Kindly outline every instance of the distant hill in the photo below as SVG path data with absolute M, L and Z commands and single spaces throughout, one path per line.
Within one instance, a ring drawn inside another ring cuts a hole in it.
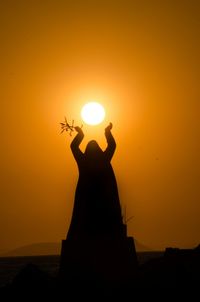
M 138 241 L 138 240 L 134 238 L 134 240 L 136 252 L 141 252 L 150 251 L 154 251 L 152 249 L 146 246 L 142 243 Z
M 61 251 L 61 242 L 49 242 L 45 243 L 37 243 L 23 246 L 7 252 L 1 252 L 0 255 L 2 257 L 9 257 L 26 256 L 30 256 L 49 255 L 60 255 Z M 141 243 L 137 240 L 135 238 L 135 247 L 137 252 L 149 251 L 153 251 L 152 250 Z
M 61 243 L 47 242 L 49 243 L 37 243 L 29 245 L 26 245 L 7 252 L 5 253 L 1 253 L 0 256 L 3 257 L 8 257 L 25 256 L 29 256 L 48 255 L 59 255 L 61 250 Z

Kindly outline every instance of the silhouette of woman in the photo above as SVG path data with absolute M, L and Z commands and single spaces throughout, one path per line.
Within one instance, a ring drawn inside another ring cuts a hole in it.
M 114 153 L 116 146 L 115 141 L 111 133 L 112 126 L 111 122 L 105 129 L 105 135 L 107 142 L 107 147 L 105 151 L 101 149 L 95 140 L 90 141 L 87 145 L 84 153 L 80 150 L 79 146 L 84 137 L 84 133 L 80 127 L 75 127 L 75 129 L 78 133 L 71 143 L 71 149 L 78 166 L 79 172 L 79 177 L 75 194 L 74 207 L 70 227 L 68 233 L 67 238 L 79 238 L 87 236 L 93 236 L 119 233 L 122 228 L 122 221 L 121 210 L 118 192 L 116 179 L 110 162 Z

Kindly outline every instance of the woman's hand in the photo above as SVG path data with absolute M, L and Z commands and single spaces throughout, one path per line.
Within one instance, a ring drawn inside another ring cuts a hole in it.
M 113 125 L 111 122 L 110 123 L 105 129 L 105 131 L 110 131 L 112 129 Z
M 74 129 L 79 133 L 83 134 L 82 128 L 78 127 L 80 126 L 75 126 Z

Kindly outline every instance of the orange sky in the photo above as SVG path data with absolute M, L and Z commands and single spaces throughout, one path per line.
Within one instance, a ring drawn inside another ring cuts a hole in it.
M 8 249 L 35 242 L 51 242 L 64 240 L 69 225 L 78 171 L 69 147 L 71 139 L 68 135 L 60 134 L 60 123 L 65 115 L 69 118 L 75 118 L 77 125 L 81 124 L 80 114 L 81 106 L 90 99 L 103 103 L 107 112 L 106 121 L 101 125 L 93 128 L 83 125 L 86 136 L 82 148 L 91 137 L 97 139 L 102 147 L 105 147 L 104 128 L 111 120 L 114 124 L 113 131 L 117 144 L 117 149 L 112 162 L 117 177 L 122 207 L 126 207 L 127 217 L 135 216 L 128 224 L 129 233 L 147 246 L 158 249 L 168 246 L 188 247 L 197 245 L 200 241 L 200 180 L 199 141 L 200 134 L 199 119 L 200 108 L 199 89 L 199 56 L 200 50 L 199 35 L 200 23 L 199 18 L 200 8 L 199 1 L 103 1 L 24 1 L 4 1 L 0 3 L 1 69 L 1 87 L 0 92 L 1 120 L 0 229 L 0 249 Z

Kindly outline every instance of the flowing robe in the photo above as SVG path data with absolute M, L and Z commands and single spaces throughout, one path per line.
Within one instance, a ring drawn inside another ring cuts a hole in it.
M 67 238 L 79 238 L 85 236 L 93 236 L 117 233 L 122 227 L 122 221 L 121 210 L 116 179 L 111 164 L 111 160 L 115 150 L 116 144 L 110 130 L 106 129 L 105 132 L 107 143 L 107 147 L 105 151 L 102 151 L 96 142 L 97 147 L 87 153 L 87 147 L 85 153 L 80 150 L 79 146 L 83 139 L 84 135 L 82 132 L 78 133 L 71 143 L 71 149 L 78 166 L 79 173 L 79 177 L 76 189 L 75 196 L 74 205 L 70 227 L 68 233 Z

